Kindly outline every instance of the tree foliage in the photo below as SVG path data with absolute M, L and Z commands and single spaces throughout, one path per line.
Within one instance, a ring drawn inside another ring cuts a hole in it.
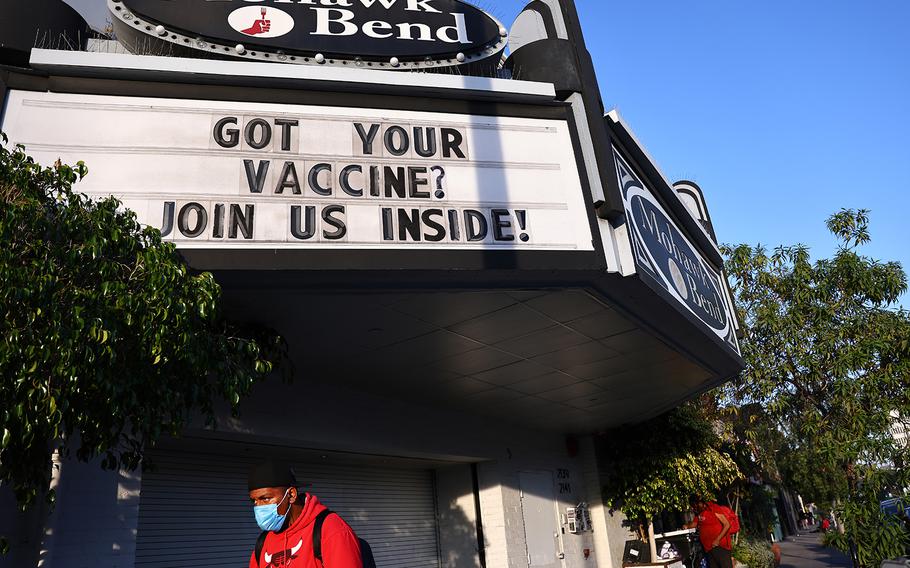
M 777 462 L 783 479 L 787 480 L 787 486 L 800 494 L 806 503 L 816 503 L 828 508 L 841 497 L 849 493 L 848 483 L 846 472 L 825 456 L 820 455 L 810 441 L 787 440 L 779 448 L 777 454 Z
M 190 271 L 172 244 L 162 242 L 159 231 L 144 227 L 114 197 L 96 201 L 74 191 L 72 186 L 86 175 L 86 165 L 41 167 L 18 146 L 10 149 L 3 135 L 0 151 L 0 307 L 3 321 L 0 333 L 0 483 L 11 487 L 23 508 L 47 490 L 50 478 L 50 460 L 53 449 L 85 461 L 101 456 L 104 468 L 137 468 L 145 450 L 164 434 L 178 435 L 195 411 L 213 421 L 215 401 L 224 398 L 236 409 L 240 399 L 280 361 L 284 349 L 280 339 L 267 331 L 226 322 L 219 310 L 220 289 L 211 274 Z
M 742 485 L 740 492 L 739 511 L 742 532 L 744 536 L 751 537 L 758 540 L 767 541 L 773 530 L 776 519 L 776 509 L 774 499 L 775 490 L 771 486 L 751 484 Z
M 908 543 L 908 536 L 898 530 L 892 547 L 877 536 L 892 524 L 882 525 L 877 503 L 889 488 L 910 486 L 907 469 L 893 465 L 906 463 L 907 449 L 896 445 L 889 431 L 895 412 L 910 416 L 910 315 L 905 311 L 892 308 L 907 288 L 906 274 L 897 262 L 880 262 L 859 253 L 859 248 L 870 240 L 868 211 L 845 210 L 829 218 L 827 226 L 840 243 L 834 256 L 813 261 L 805 246 L 783 246 L 771 251 L 759 246 L 725 247 L 727 267 L 746 334 L 741 346 L 747 367 L 742 376 L 727 387 L 726 399 L 737 406 L 756 405 L 766 411 L 750 431 L 778 429 L 786 443 L 770 449 L 778 454 L 777 464 L 788 485 L 814 498 L 839 500 L 839 513 L 847 528 L 846 540 L 855 539 L 865 566 L 875 565 Z
M 767 539 L 773 528 L 776 518 L 774 495 L 780 484 L 780 476 L 774 454 L 767 448 L 776 448 L 784 436 L 779 430 L 768 426 L 763 419 L 766 415 L 764 409 L 759 406 L 730 407 L 723 404 L 723 392 L 716 389 L 690 402 L 698 411 L 698 417 L 710 424 L 717 438 L 714 444 L 719 446 L 719 450 L 731 458 L 743 476 L 739 481 L 723 488 L 727 503 L 739 514 L 743 537 L 752 537 L 759 541 Z
M 687 511 L 693 497 L 715 498 L 742 475 L 730 455 L 720 450 L 721 440 L 712 425 L 694 405 L 686 405 L 640 425 L 623 427 L 611 431 L 599 441 L 599 455 L 603 474 L 605 504 L 620 510 L 631 520 L 644 523 L 665 511 Z

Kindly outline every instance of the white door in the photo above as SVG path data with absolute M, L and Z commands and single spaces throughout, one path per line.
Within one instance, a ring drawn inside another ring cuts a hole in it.
M 551 472 L 519 472 L 522 514 L 524 523 L 528 557 L 528 565 L 533 568 L 559 568 L 561 564 L 558 553 L 558 537 L 557 514 L 553 476 Z

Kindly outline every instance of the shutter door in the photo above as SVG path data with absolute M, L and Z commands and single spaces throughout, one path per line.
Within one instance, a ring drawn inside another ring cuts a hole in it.
M 247 495 L 246 476 L 250 467 L 259 460 L 246 455 L 208 454 L 190 451 L 168 450 L 152 453 L 154 471 L 143 472 L 135 567 L 140 568 L 218 567 L 246 568 L 259 533 Z M 432 470 L 402 469 L 371 464 L 347 465 L 307 462 L 286 458 L 293 463 L 300 483 L 310 483 L 302 489 L 313 494 L 348 522 L 359 536 L 370 542 L 378 568 L 439 568 L 434 484 Z

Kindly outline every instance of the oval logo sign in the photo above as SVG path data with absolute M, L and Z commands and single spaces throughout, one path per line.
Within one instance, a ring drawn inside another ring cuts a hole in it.
M 461 0 L 315 0 L 297 1 L 265 0 L 254 4 L 246 0 L 108 0 L 112 13 L 122 23 L 130 24 L 131 32 L 154 36 L 161 40 L 196 49 L 216 50 L 224 54 L 222 47 L 232 48 L 242 43 L 248 53 L 257 50 L 269 53 L 293 54 L 305 57 L 321 54 L 330 59 L 390 62 L 395 57 L 398 61 L 426 65 L 452 65 L 475 62 L 502 54 L 507 42 L 505 28 L 487 13 Z
M 636 236 L 640 239 L 653 266 L 665 285 L 703 321 L 717 331 L 726 331 L 728 327 L 726 309 L 717 282 L 717 275 L 707 267 L 701 258 L 688 243 L 685 238 L 650 195 L 635 192 L 630 198 L 631 210 L 631 219 L 634 223 Z
M 646 274 L 654 280 L 692 314 L 735 349 L 738 349 L 725 294 L 721 287 L 721 277 L 703 258 L 666 212 L 660 203 L 636 176 L 619 154 L 614 151 L 618 179 L 622 192 L 633 241 L 637 266 L 641 274 Z
M 275 38 L 283 36 L 293 30 L 295 24 L 294 20 L 288 13 L 276 8 L 248 6 L 234 10 L 228 17 L 228 22 L 235 31 L 251 37 L 266 38 Z

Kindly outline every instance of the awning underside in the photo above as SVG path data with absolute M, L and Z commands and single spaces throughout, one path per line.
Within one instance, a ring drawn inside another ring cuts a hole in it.
M 261 291 L 254 293 L 233 291 L 225 297 L 233 315 L 270 324 L 287 338 L 299 377 L 312 381 L 329 381 L 397 399 L 496 418 L 539 430 L 583 433 L 644 419 L 706 387 L 715 377 L 584 290 L 533 291 L 467 291 L 370 294 Z

